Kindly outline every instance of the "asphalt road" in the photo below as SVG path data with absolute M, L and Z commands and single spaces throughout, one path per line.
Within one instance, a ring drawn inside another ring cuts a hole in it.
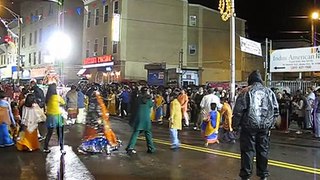
M 120 180 L 127 179 L 131 180 L 152 179 L 165 179 L 230 180 L 239 179 L 238 175 L 240 166 L 239 143 L 233 144 L 229 144 L 223 143 L 211 145 L 207 148 L 202 145 L 204 144 L 199 131 L 195 131 L 191 129 L 185 129 L 179 132 L 180 140 L 182 144 L 181 148 L 176 151 L 170 150 L 170 142 L 168 126 L 154 124 L 153 129 L 153 134 L 154 140 L 157 150 L 155 154 L 148 154 L 145 141 L 142 135 L 136 145 L 137 154 L 132 156 L 127 155 L 124 149 L 130 137 L 131 132 L 126 120 L 115 118 L 111 118 L 112 126 L 115 133 L 122 140 L 124 145 L 117 151 L 113 152 L 111 156 L 104 154 L 84 155 L 77 152 L 77 148 L 80 144 L 83 135 L 84 125 L 78 125 L 68 126 L 65 131 L 65 148 L 67 152 L 66 156 L 61 156 L 57 144 L 56 136 L 54 135 L 50 143 L 52 152 L 49 154 L 45 154 L 40 151 L 32 152 L 19 152 L 14 147 L 4 148 L 0 149 L 0 180 L 8 180 L 23 179 L 30 180 L 61 179 L 72 180 L 70 179 L 84 180 L 95 179 L 99 180 L 110 179 Z M 269 167 L 271 175 L 269 179 L 274 180 L 313 180 L 320 179 L 320 141 L 313 138 L 311 134 L 296 135 L 294 132 L 287 134 L 277 131 L 272 131 Z M 255 175 L 252 179 L 258 179 Z M 41 129 L 44 135 L 45 130 Z

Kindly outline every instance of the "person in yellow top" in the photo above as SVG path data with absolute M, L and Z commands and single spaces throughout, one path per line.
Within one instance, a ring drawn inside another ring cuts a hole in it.
M 57 94 L 57 88 L 56 84 L 50 84 L 48 88 L 47 94 L 46 96 L 47 114 L 46 124 L 47 126 L 47 134 L 45 139 L 44 148 L 43 152 L 48 153 L 50 153 L 50 150 L 48 149 L 48 145 L 52 135 L 54 128 L 58 129 L 57 130 L 57 133 L 60 146 L 60 150 L 62 154 L 66 154 L 65 153 L 63 146 L 64 124 L 61 114 L 60 106 L 66 105 L 65 104 L 65 102 L 61 96 Z
M 110 90 L 109 92 L 108 99 L 108 108 L 110 115 L 117 115 L 116 112 L 116 96 L 114 92 L 112 91 L 114 90 Z
M 222 108 L 221 108 L 220 112 L 222 119 L 222 134 L 221 139 L 226 142 L 235 143 L 235 136 L 232 127 L 232 111 L 231 107 L 228 102 L 228 100 L 226 97 L 222 97 L 221 100 L 221 101 L 223 104 Z
M 178 136 L 178 130 L 181 130 L 182 128 L 182 117 L 181 106 L 178 100 L 177 101 L 178 93 L 173 93 L 172 99 L 173 97 L 173 99 L 170 104 L 170 111 L 169 124 L 171 141 L 172 145 L 171 144 L 171 149 L 178 149 L 180 144 Z
M 154 99 L 154 103 L 155 119 L 159 124 L 163 124 L 163 106 L 165 102 L 164 98 L 160 94 L 160 92 L 157 92 L 155 97 Z

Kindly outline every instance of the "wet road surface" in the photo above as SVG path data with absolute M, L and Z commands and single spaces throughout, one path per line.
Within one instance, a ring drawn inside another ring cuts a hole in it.
M 124 150 L 131 134 L 127 121 L 116 118 L 112 118 L 111 122 L 114 131 L 123 142 L 124 146 L 118 151 L 113 152 L 110 157 L 105 154 L 84 155 L 77 152 L 77 148 L 80 144 L 84 129 L 84 125 L 79 125 L 67 126 L 65 133 L 65 147 L 67 154 L 61 157 L 57 143 L 55 134 L 50 143 L 52 152 L 49 154 L 45 154 L 40 151 L 32 152 L 18 152 L 14 147 L 4 148 L 0 149 L 0 179 L 7 180 L 23 179 L 30 180 L 61 179 L 65 179 L 69 180 L 74 179 L 80 180 L 97 179 L 97 180 L 112 179 L 120 180 L 125 179 L 135 180 L 146 179 L 184 179 L 233 180 L 238 179 L 239 166 L 240 166 L 239 144 L 229 144 L 223 143 L 211 145 L 207 148 L 204 148 L 200 132 L 189 129 L 185 129 L 179 132 L 180 140 L 182 144 L 180 149 L 176 151 L 170 150 L 169 134 L 168 125 L 153 125 L 153 136 L 157 151 L 155 154 L 147 154 L 146 142 L 142 136 L 136 144 L 137 154 L 132 156 L 127 155 Z M 315 180 L 320 179 L 320 141 L 307 134 L 300 135 L 290 134 L 286 134 L 273 130 L 271 140 L 271 148 L 269 166 L 271 175 L 269 179 L 274 180 Z M 254 175 L 251 179 L 258 179 Z M 43 134 L 46 130 L 42 130 Z

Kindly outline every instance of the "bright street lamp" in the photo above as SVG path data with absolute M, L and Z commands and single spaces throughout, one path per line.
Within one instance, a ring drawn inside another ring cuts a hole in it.
M 71 41 L 68 35 L 60 31 L 57 31 L 49 38 L 47 46 L 49 52 L 51 56 L 55 57 L 57 59 L 62 60 L 68 58 L 69 54 L 70 56 L 71 48 Z
M 317 41 L 315 21 L 319 20 L 319 12 L 316 11 L 312 13 L 311 16 L 311 22 L 312 20 L 311 25 L 311 34 L 312 42 L 312 46 L 317 46 L 317 42 L 316 44 Z

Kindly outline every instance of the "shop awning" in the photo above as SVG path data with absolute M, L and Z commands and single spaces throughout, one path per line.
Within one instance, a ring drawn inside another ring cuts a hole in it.
M 77 75 L 81 76 L 80 75 L 86 74 L 87 71 L 88 73 L 87 69 L 83 68 L 85 69 L 80 69 L 77 74 Z
M 83 68 L 93 68 L 102 67 L 113 66 L 114 64 L 114 62 L 110 62 L 106 63 L 100 63 L 94 64 L 84 65 Z

